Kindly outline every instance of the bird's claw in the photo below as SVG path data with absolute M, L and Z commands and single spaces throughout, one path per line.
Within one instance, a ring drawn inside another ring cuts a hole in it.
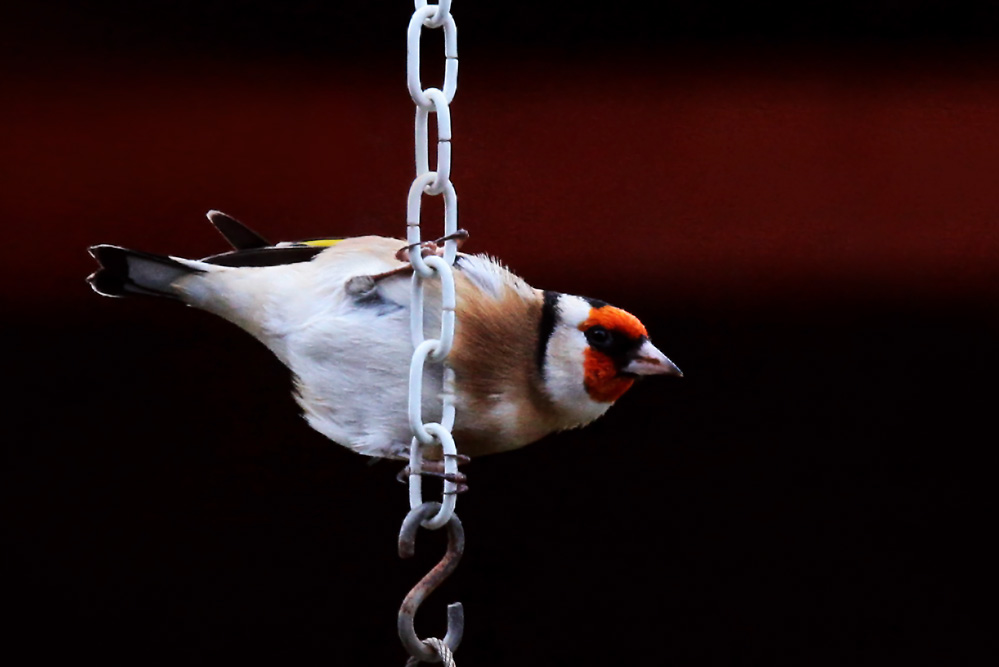
M 437 248 L 447 241 L 454 240 L 459 249 L 469 237 L 469 232 L 464 229 L 458 229 L 457 231 L 451 234 L 443 236 L 430 243 L 429 246 Z
M 426 477 L 440 479 L 446 482 L 453 482 L 456 486 L 454 493 L 463 493 L 468 491 L 467 477 L 464 473 L 458 472 L 452 474 L 444 472 L 444 466 L 443 462 L 437 461 L 424 461 L 420 473 L 421 477 Z M 410 466 L 405 466 L 396 476 L 397 481 L 406 484 L 411 473 Z M 457 459 L 459 464 L 466 463 L 471 459 L 468 456 L 457 454 L 444 456 L 452 456 Z
M 460 229 L 453 233 L 439 238 L 433 241 L 427 241 L 417 244 L 410 244 L 400 249 L 396 254 L 396 259 L 400 261 L 409 262 L 409 252 L 418 245 L 421 249 L 421 256 L 426 257 L 433 255 L 439 256 L 443 256 L 444 252 L 443 245 L 446 241 L 455 240 L 458 250 L 469 237 L 467 230 Z
M 364 300 L 370 298 L 374 294 L 378 281 L 412 271 L 413 266 L 407 265 L 376 274 L 355 276 L 350 278 L 345 284 L 345 292 L 356 300 Z M 427 257 L 433 255 L 443 257 L 444 251 L 442 244 L 450 240 L 455 240 L 459 249 L 469 235 L 465 229 L 459 229 L 458 231 L 435 240 L 405 246 L 396 252 L 396 260 L 404 262 L 410 262 L 409 254 L 410 250 L 418 245 L 421 247 L 421 257 Z

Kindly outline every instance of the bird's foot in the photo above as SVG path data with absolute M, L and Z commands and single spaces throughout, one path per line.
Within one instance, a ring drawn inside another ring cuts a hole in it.
M 411 272 L 412 266 L 405 266 L 378 274 L 353 276 L 345 284 L 345 290 L 348 295 L 358 301 L 363 301 L 374 298 L 376 294 L 377 284 L 380 280 L 394 276 Z
M 468 491 L 467 476 L 463 473 L 459 472 L 452 474 L 445 473 L 444 461 L 423 461 L 421 469 L 419 473 L 422 477 L 426 477 L 438 479 L 448 482 L 452 482 L 456 485 L 456 489 L 454 493 L 463 493 Z M 397 475 L 396 479 L 401 483 L 407 483 L 411 470 L 409 466 L 405 466 Z M 453 456 L 456 458 L 459 465 L 466 463 L 471 459 L 467 456 L 459 454 Z
M 454 240 L 459 250 L 469 236 L 468 230 L 460 229 L 453 233 L 439 238 L 433 241 L 428 241 L 417 244 L 408 245 L 400 249 L 396 254 L 396 260 L 410 262 L 409 253 L 415 246 L 419 245 L 421 249 L 421 256 L 426 257 L 433 255 L 443 256 L 444 252 L 443 244 L 447 241 Z
M 348 295 L 359 301 L 371 298 L 374 294 L 378 282 L 384 279 L 411 272 L 412 266 L 408 265 L 377 274 L 355 276 L 346 281 L 345 288 Z M 409 245 L 402 248 L 396 253 L 396 259 L 405 262 L 409 262 L 409 251 L 418 244 L 421 248 L 421 256 L 426 257 L 434 255 L 443 257 L 444 252 L 443 245 L 446 241 L 455 240 L 459 248 L 469 236 L 467 230 L 461 229 L 456 232 L 432 241 Z
M 464 229 L 458 229 L 456 232 L 439 238 L 432 242 L 425 244 L 429 248 L 431 248 L 440 254 L 444 253 L 441 247 L 446 241 L 455 240 L 458 250 L 469 237 L 469 232 Z

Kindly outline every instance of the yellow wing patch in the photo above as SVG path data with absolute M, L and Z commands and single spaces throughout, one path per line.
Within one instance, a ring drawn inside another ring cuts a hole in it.
M 316 240 L 311 240 L 299 242 L 300 245 L 315 247 L 330 247 L 339 243 L 344 239 L 314 239 Z

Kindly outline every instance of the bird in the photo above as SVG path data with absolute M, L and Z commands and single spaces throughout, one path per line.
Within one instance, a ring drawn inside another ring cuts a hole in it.
M 273 244 L 236 219 L 213 209 L 206 216 L 233 249 L 197 260 L 142 252 L 105 243 L 88 248 L 101 267 L 86 279 L 94 291 L 106 297 L 153 296 L 177 301 L 227 319 L 262 342 L 292 372 L 295 397 L 309 426 L 334 442 L 370 458 L 408 460 L 412 434 L 407 416 L 408 371 L 414 348 L 410 333 L 411 266 L 405 241 L 384 237 L 321 238 Z M 463 460 L 516 449 L 556 432 L 585 426 L 604 414 L 640 377 L 655 375 L 683 376 L 679 368 L 651 342 L 645 326 L 632 314 L 601 300 L 535 288 L 489 255 L 458 253 L 454 264 L 456 319 L 454 343 L 446 363 L 453 369 L 456 415 L 453 434 Z M 422 408 L 425 420 L 441 420 L 442 364 L 427 364 Z M 435 336 L 441 313 L 439 280 L 425 280 L 424 319 L 428 337 Z M 438 252 L 438 244 L 428 243 L 417 250 L 425 254 Z

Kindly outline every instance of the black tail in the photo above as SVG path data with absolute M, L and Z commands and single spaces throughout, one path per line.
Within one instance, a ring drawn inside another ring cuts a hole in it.
M 101 264 L 101 268 L 86 279 L 94 290 L 103 296 L 118 297 L 135 294 L 180 299 L 172 283 L 179 278 L 199 271 L 169 257 L 151 254 L 130 250 L 116 246 L 103 244 L 90 247 L 88 252 Z

